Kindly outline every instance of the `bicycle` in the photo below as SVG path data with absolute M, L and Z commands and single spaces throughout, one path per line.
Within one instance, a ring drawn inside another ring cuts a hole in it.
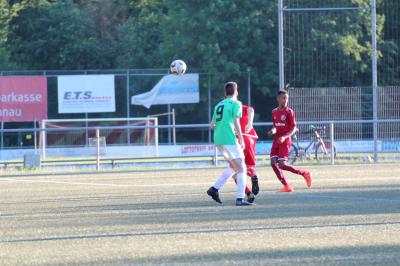
M 330 147 L 331 149 L 330 141 L 324 141 L 322 136 L 326 136 L 326 126 L 316 127 L 318 126 L 310 125 L 311 138 L 310 143 L 305 147 L 300 146 L 299 140 L 297 136 L 297 133 L 292 136 L 293 140 L 290 151 L 290 155 L 288 161 L 292 164 L 296 162 L 298 158 L 302 161 L 306 159 L 311 159 L 312 155 L 311 151 L 313 148 L 314 159 L 318 161 L 323 160 L 330 158 Z M 337 155 L 335 144 L 333 147 L 333 153 L 335 159 Z

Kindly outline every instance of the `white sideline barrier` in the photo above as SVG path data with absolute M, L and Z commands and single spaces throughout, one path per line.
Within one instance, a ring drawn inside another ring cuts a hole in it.
M 197 156 L 214 156 L 214 145 L 158 145 L 158 153 L 159 157 L 174 157 Z M 157 157 L 157 150 L 156 146 L 107 146 L 100 156 L 109 157 Z M 46 151 L 48 157 L 87 157 L 96 155 L 96 151 L 95 147 L 73 147 L 69 148 L 48 148 Z M 338 153 L 349 153 L 366 152 L 370 153 L 374 151 L 374 141 L 336 141 L 335 144 Z M 0 160 L 19 160 L 23 158 L 26 153 L 34 153 L 35 149 L 8 149 L 0 151 Z M 378 152 L 400 152 L 400 140 L 396 140 L 394 141 L 378 141 Z M 271 146 L 271 142 L 266 142 L 262 141 L 257 143 L 256 154 L 269 154 Z M 300 146 L 305 147 L 309 142 L 300 142 Z

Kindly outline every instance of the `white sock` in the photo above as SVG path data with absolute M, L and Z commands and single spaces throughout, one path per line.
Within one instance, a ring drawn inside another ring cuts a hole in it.
M 244 199 L 245 195 L 245 189 L 246 183 L 245 176 L 243 172 L 239 172 L 238 174 L 237 172 L 237 198 Z
M 218 178 L 214 185 L 214 189 L 215 188 L 219 190 L 227 181 L 227 180 L 235 174 L 235 172 L 232 168 L 228 167 L 230 168 L 225 169 L 221 175 Z

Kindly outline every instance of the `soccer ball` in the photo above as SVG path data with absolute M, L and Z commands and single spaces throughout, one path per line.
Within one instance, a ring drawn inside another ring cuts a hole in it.
M 171 63 L 170 68 L 171 73 L 178 75 L 183 75 L 186 71 L 187 67 L 186 63 L 182 60 L 178 60 L 180 59 L 176 60 L 175 60 Z

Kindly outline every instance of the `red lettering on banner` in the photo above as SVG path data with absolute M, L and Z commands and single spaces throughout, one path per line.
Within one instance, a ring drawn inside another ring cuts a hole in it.
M 185 146 L 181 148 L 181 154 L 197 153 L 198 152 L 210 151 L 214 149 L 214 146 L 212 145 L 199 145 L 195 146 Z

